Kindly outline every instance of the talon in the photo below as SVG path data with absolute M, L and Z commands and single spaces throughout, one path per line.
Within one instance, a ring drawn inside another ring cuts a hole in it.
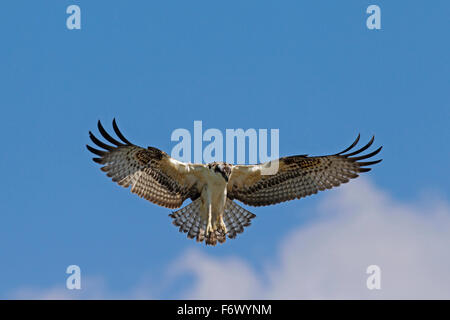
M 206 234 L 207 236 L 214 231 L 212 226 L 211 223 L 208 223 L 206 230 Z
M 228 232 L 225 224 L 222 219 L 220 222 L 220 225 L 225 235 L 227 232 Z

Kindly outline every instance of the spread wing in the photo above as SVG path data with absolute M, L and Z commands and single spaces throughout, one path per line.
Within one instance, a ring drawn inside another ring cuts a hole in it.
M 271 175 L 263 175 L 261 171 L 274 163 L 270 162 L 257 165 L 241 165 L 233 166 L 226 195 L 231 199 L 237 199 L 248 205 L 257 206 L 269 205 L 304 197 L 339 185 L 357 177 L 359 172 L 367 172 L 372 169 L 367 167 L 378 163 L 382 160 L 363 162 L 359 161 L 372 157 L 380 152 L 381 147 L 370 153 L 363 155 L 359 155 L 373 144 L 374 136 L 368 144 L 353 152 L 344 154 L 354 148 L 360 139 L 360 134 L 350 147 L 338 153 L 333 155 L 309 157 L 304 155 L 285 157 L 278 159 L 278 171 Z
M 178 208 L 188 198 L 196 199 L 199 195 L 195 185 L 197 180 L 193 172 L 203 166 L 201 165 L 189 164 L 178 161 L 172 158 L 165 152 L 153 147 L 144 148 L 134 145 L 125 138 L 119 130 L 114 118 L 113 123 L 113 128 L 117 136 L 122 141 L 118 141 L 107 133 L 99 121 L 98 128 L 103 138 L 113 145 L 109 145 L 99 140 L 89 131 L 90 138 L 94 144 L 105 150 L 98 150 L 86 144 L 87 149 L 99 157 L 92 158 L 96 162 L 105 166 L 100 169 L 105 172 L 113 181 L 126 188 L 130 186 L 132 192 L 158 205 L 170 208 Z

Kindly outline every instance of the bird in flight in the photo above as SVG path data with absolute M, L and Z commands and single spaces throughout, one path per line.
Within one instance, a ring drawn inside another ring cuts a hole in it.
M 197 164 L 181 162 L 171 157 L 165 152 L 153 147 L 143 148 L 130 143 L 119 130 L 114 118 L 112 125 L 115 133 L 120 141 L 108 134 L 99 121 L 98 129 L 103 138 L 112 145 L 103 142 L 89 132 L 91 141 L 103 150 L 86 145 L 87 149 L 96 155 L 93 161 L 102 165 L 101 170 L 115 182 L 126 188 L 131 187 L 131 192 L 158 205 L 172 209 L 180 208 L 185 200 L 190 199 L 190 204 L 169 214 L 175 226 L 179 227 L 179 231 L 186 233 L 188 238 L 211 245 L 225 242 L 226 237 L 233 239 L 248 226 L 255 215 L 237 204 L 235 199 L 249 206 L 266 206 L 304 197 L 335 187 L 357 177 L 359 173 L 371 171 L 370 166 L 378 163 L 382 160 L 362 161 L 377 155 L 382 147 L 364 155 L 360 155 L 373 144 L 374 136 L 367 144 L 353 152 L 353 148 L 359 143 L 360 134 L 349 147 L 339 153 L 323 156 L 314 156 L 300 155 L 284 157 L 261 164 L 253 165 L 234 165 L 223 162 L 215 162 L 207 164 Z M 277 171 L 267 175 L 264 170 L 276 163 Z

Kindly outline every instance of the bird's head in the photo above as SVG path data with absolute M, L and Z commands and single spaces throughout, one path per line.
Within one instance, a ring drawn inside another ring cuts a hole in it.
M 224 179 L 228 182 L 231 172 L 231 167 L 229 164 L 222 162 L 214 162 L 208 164 L 208 168 L 213 171 L 221 174 Z

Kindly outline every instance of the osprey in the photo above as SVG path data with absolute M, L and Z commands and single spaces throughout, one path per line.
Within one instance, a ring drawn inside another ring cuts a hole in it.
M 128 141 L 119 130 L 114 118 L 112 126 L 120 142 L 108 134 L 99 121 L 98 129 L 101 134 L 111 145 L 102 142 L 89 132 L 90 138 L 96 145 L 105 150 L 98 150 L 86 144 L 87 149 L 98 156 L 92 159 L 102 165 L 101 169 L 115 182 L 126 188 L 131 187 L 131 192 L 158 205 L 169 208 L 179 208 L 187 198 L 193 200 L 190 204 L 170 214 L 174 225 L 178 226 L 180 232 L 187 233 L 187 237 L 211 245 L 225 242 L 227 236 L 232 240 L 248 226 L 255 215 L 236 204 L 233 200 L 238 200 L 247 205 L 254 206 L 265 206 L 308 196 L 323 190 L 330 189 L 357 177 L 358 173 L 371 171 L 370 165 L 378 164 L 381 160 L 363 162 L 359 160 L 368 159 L 379 153 L 382 147 L 364 155 L 359 155 L 373 144 L 374 137 L 362 148 L 349 153 L 358 143 L 360 136 L 346 149 L 333 155 L 310 157 L 306 155 L 291 156 L 257 165 L 234 165 L 222 162 L 203 164 L 184 163 L 176 160 L 163 151 L 153 147 L 143 148 L 135 145 Z M 276 163 L 278 170 L 272 174 L 265 174 L 264 169 Z

